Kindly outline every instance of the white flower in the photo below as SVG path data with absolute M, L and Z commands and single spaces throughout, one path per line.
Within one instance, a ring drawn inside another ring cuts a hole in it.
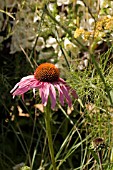
M 74 47 L 77 47 L 67 38 L 65 38 L 64 43 L 65 50 L 66 49 L 68 50 Z
M 100 8 L 104 7 L 103 6 L 104 0 L 100 0 Z
M 89 23 L 90 25 L 94 24 L 95 20 L 93 18 L 89 18 Z
M 38 21 L 40 21 L 41 18 L 39 17 L 41 16 L 35 15 L 33 21 L 34 23 Z
M 60 22 L 60 17 L 61 19 L 60 15 L 56 15 L 55 19 L 59 22 Z
M 54 38 L 50 36 L 46 41 L 46 46 L 47 48 L 52 47 L 56 50 L 58 45 L 55 38 Z
M 71 3 L 73 1 L 71 0 L 57 0 L 57 5 L 59 6 L 63 5 L 67 5 Z
M 50 11 L 54 11 L 54 5 L 56 4 L 52 3 L 50 3 L 49 2 L 48 7 Z

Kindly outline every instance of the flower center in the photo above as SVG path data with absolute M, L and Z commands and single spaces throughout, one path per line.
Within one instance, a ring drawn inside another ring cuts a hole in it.
M 40 65 L 39 65 L 35 71 L 34 76 L 37 80 L 39 80 L 43 82 L 53 82 L 58 81 L 60 73 L 59 74 L 59 69 L 54 66 L 56 65 L 49 63 L 44 63 Z

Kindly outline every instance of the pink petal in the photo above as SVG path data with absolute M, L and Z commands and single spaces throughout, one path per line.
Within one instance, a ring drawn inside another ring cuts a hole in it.
M 78 96 L 75 90 L 70 87 L 71 86 L 66 85 L 66 86 L 68 90 L 74 98 L 78 99 Z
M 34 77 L 34 75 L 28 75 L 30 76 L 23 77 L 18 84 L 19 84 L 20 88 L 22 84 L 23 88 L 25 84 L 25 86 L 28 84 L 33 81 L 37 81 L 36 80 Z
M 56 92 L 54 87 L 51 83 L 50 85 L 50 89 L 49 87 L 50 91 L 50 95 L 51 103 L 51 108 L 54 109 L 56 104 Z
M 10 93 L 14 93 L 12 92 L 15 91 L 17 88 L 19 83 L 18 82 L 10 92 Z
M 39 90 L 40 96 L 42 100 L 42 103 L 45 107 L 47 104 L 49 93 L 49 85 L 50 87 L 49 83 L 45 82 L 43 82 L 40 89 Z
M 64 106 L 64 96 L 59 84 L 58 84 L 53 85 L 57 88 L 59 95 L 59 99 L 61 103 L 62 106 Z
M 63 84 L 67 84 L 66 83 L 62 78 L 59 78 L 59 82 Z
M 78 96 L 75 90 L 71 89 L 71 93 L 74 98 L 77 99 L 78 99 Z
M 34 75 L 29 75 L 24 77 L 20 80 L 22 81 L 32 79 L 34 79 Z
M 69 86 L 67 84 L 62 78 L 59 78 L 59 82 L 63 84 L 67 87 L 68 91 L 70 91 L 73 97 L 77 99 L 78 99 L 78 96 L 75 90 L 74 90 Z
M 21 95 L 28 91 L 29 89 L 29 87 L 25 87 L 23 88 L 18 88 L 13 92 L 13 96 L 20 95 Z
M 43 93 L 42 86 L 39 90 L 39 95 L 41 99 L 42 97 L 42 91 Z
M 68 103 L 69 107 L 73 106 L 72 105 L 72 102 L 70 96 L 69 97 L 69 92 L 65 85 L 62 84 L 61 87 L 62 90 L 64 95 L 65 95 L 67 103 Z
M 29 90 L 34 88 L 38 88 L 38 90 L 41 86 L 41 82 L 35 79 L 33 75 L 28 76 L 24 77 L 20 80 L 21 81 L 17 83 L 11 91 L 12 94 L 13 92 L 13 96 L 17 95 L 21 95 L 28 91 Z
M 31 88 L 36 88 L 40 83 L 40 81 L 39 81 L 34 78 L 35 79 L 31 78 L 33 79 L 27 79 L 22 81 L 22 79 L 19 83 L 19 87 L 21 87 L 19 88 L 27 86 L 31 86 Z
M 34 81 L 29 83 L 28 86 L 31 88 L 29 89 L 37 88 L 39 88 L 37 89 L 41 88 L 42 84 L 42 82 L 36 80 Z

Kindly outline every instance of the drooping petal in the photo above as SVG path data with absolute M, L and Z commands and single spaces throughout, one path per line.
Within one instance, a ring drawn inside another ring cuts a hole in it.
M 42 94 L 43 90 L 42 89 L 42 85 L 41 88 L 39 90 L 39 95 L 42 100 Z
M 29 87 L 19 88 L 19 87 L 13 92 L 13 96 L 21 95 L 28 91 L 29 89 Z
M 21 88 L 22 87 L 30 86 L 32 88 L 38 88 L 38 84 L 40 87 L 40 83 L 42 83 L 34 78 L 30 78 L 32 79 L 21 80 L 19 83 L 19 87 Z
M 31 76 L 24 77 L 19 81 L 21 82 L 18 82 L 10 92 L 11 94 L 12 92 L 13 96 L 25 94 L 24 93 L 31 89 L 36 88 L 38 88 L 38 90 L 41 86 L 41 82 L 35 79 L 34 76 L 30 75 Z
M 74 98 L 77 99 L 78 99 L 78 96 L 75 90 L 71 89 L 71 93 Z
M 34 79 L 34 75 L 29 75 L 24 77 L 20 80 L 22 81 L 32 79 Z
M 56 104 L 56 93 L 55 88 L 53 84 L 50 84 L 49 91 L 50 89 L 50 94 L 51 104 L 51 108 L 54 109 Z
M 39 93 L 42 100 L 42 103 L 45 107 L 47 104 L 49 93 L 49 83 L 45 82 L 43 82 L 40 89 L 39 88 Z
M 35 91 L 36 91 L 34 87 L 33 90 L 33 94 L 35 98 Z
M 11 93 L 13 93 L 18 87 L 19 83 L 18 82 L 10 92 Z
M 30 76 L 23 77 L 18 84 L 19 84 L 20 88 L 22 86 L 23 87 L 30 83 L 31 82 L 36 81 L 36 80 L 33 75 L 28 75 Z
M 59 99 L 62 106 L 64 106 L 64 98 L 63 91 L 61 89 L 59 84 L 57 84 L 53 85 L 57 88 L 59 95 Z
M 62 90 L 64 95 L 65 95 L 66 100 L 70 108 L 72 106 L 72 102 L 70 96 L 69 97 L 69 92 L 65 85 L 62 84 L 61 87 Z
M 78 99 L 78 96 L 75 90 L 73 89 L 68 85 L 67 84 L 62 78 L 59 78 L 59 81 L 60 83 L 65 85 L 66 86 L 68 90 L 74 98 Z
M 64 84 L 66 84 L 65 80 L 64 80 L 61 78 L 59 78 L 59 83 Z
M 31 88 L 30 89 L 36 88 L 34 89 L 38 89 L 42 86 L 42 82 L 36 80 L 31 82 L 27 85 Z
M 44 98 L 43 103 L 44 101 L 44 106 L 48 105 L 47 104 L 49 93 L 49 83 L 44 82 L 44 86 L 43 91 Z
M 75 99 L 78 99 L 78 96 L 75 90 L 70 87 L 71 86 L 66 85 L 66 86 L 68 90 Z

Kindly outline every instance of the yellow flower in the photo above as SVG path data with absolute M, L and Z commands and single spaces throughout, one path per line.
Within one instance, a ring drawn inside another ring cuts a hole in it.
M 86 31 L 83 29 L 81 29 L 77 28 L 74 34 L 74 37 L 77 38 L 81 36 L 86 42 L 90 37 L 91 35 L 91 32 L 87 31 Z
M 84 41 L 86 41 L 90 39 L 90 38 L 94 38 L 98 39 L 97 38 L 101 39 L 102 37 L 106 36 L 106 30 L 111 31 L 113 30 L 113 17 L 104 16 L 97 21 L 94 29 L 90 31 L 87 31 L 83 29 L 77 28 L 74 33 L 74 37 L 76 38 L 80 37 L 83 38 Z
M 85 30 L 83 29 L 77 28 L 75 32 L 74 33 L 74 38 L 78 38 L 80 36 L 84 34 Z

